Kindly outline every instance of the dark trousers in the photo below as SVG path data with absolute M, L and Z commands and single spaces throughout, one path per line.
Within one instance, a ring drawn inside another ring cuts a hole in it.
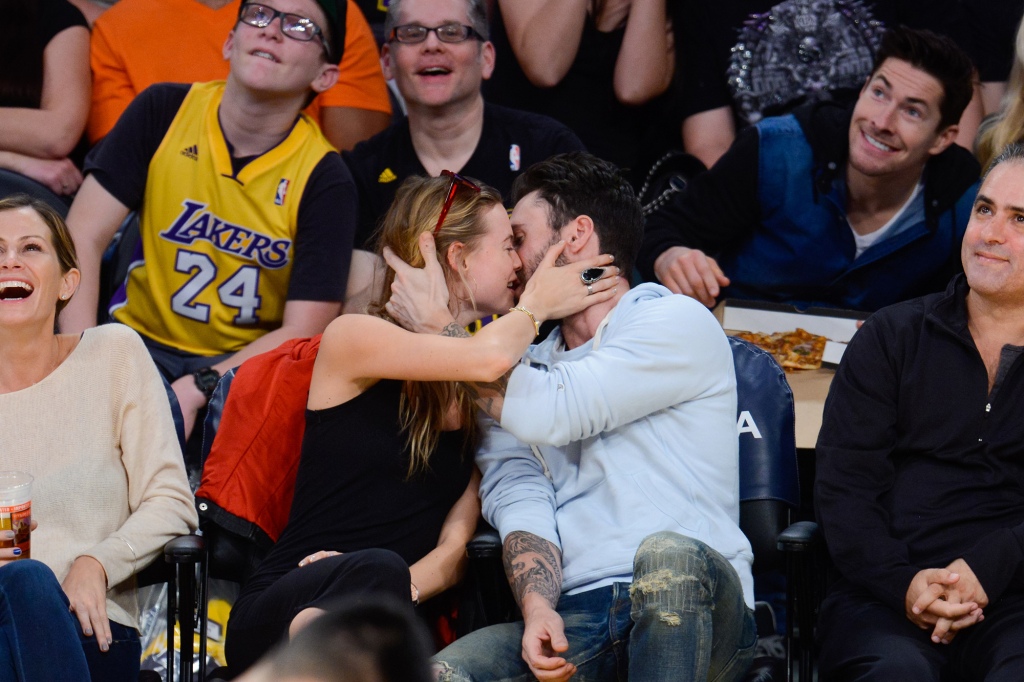
M 268 584 L 258 572 L 243 589 L 231 611 L 226 634 L 225 653 L 232 675 L 236 675 L 249 667 L 271 648 L 286 636 L 292 620 L 306 608 L 315 607 L 327 610 L 340 601 L 360 595 L 387 593 L 399 599 L 410 600 L 410 576 L 408 566 L 397 553 L 381 549 L 367 549 L 324 558 L 302 567 L 296 566 Z
M 190 374 L 202 368 L 209 367 L 229 357 L 231 353 L 213 356 L 201 356 L 161 344 L 145 336 L 141 336 L 159 371 L 166 380 L 171 383 L 175 380 L 185 375 Z
M 139 674 L 141 649 L 138 633 L 132 628 L 109 621 L 113 640 L 107 652 L 101 652 L 95 636 L 85 636 L 76 617 L 69 610 L 69 602 L 53 572 L 39 561 L 24 559 L 0 566 L 0 681 L 32 682 L 44 680 L 57 682 L 134 682 Z
M 822 644 L 820 659 L 820 678 L 822 682 L 846 682 L 875 680 L 881 682 L 909 681 L 920 682 L 1018 682 L 1024 678 L 1024 594 L 1005 595 L 985 609 L 983 621 L 958 633 L 950 645 L 936 644 L 930 640 L 931 630 L 922 630 L 909 620 L 903 611 L 898 612 L 862 591 L 852 588 L 835 590 L 823 603 L 819 621 Z

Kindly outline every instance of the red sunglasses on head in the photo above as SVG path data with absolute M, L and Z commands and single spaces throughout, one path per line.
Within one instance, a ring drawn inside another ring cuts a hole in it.
M 458 189 L 461 186 L 478 193 L 482 190 L 478 186 L 457 173 L 447 170 L 442 170 L 441 175 L 446 176 L 450 178 L 450 184 L 436 225 L 432 233 L 436 237 L 443 225 L 445 219 L 452 205 Z

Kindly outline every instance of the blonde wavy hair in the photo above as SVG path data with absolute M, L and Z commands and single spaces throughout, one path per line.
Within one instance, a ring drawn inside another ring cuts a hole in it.
M 399 410 L 401 426 L 406 433 L 409 456 L 408 477 L 428 469 L 430 456 L 435 449 L 447 415 L 452 405 L 456 406 L 465 435 L 464 453 L 475 451 L 481 437 L 475 402 L 462 384 L 450 381 L 440 382 L 405 381 Z M 386 245 L 402 260 L 415 267 L 423 267 L 425 263 L 418 246 L 419 234 L 434 230 L 449 188 L 450 179 L 444 176 L 433 178 L 414 176 L 402 183 L 390 208 L 384 217 L 377 233 L 378 255 Z M 469 301 L 457 301 L 453 294 L 453 303 L 475 307 L 468 284 L 463 275 L 448 264 L 446 255 L 453 244 L 462 243 L 469 250 L 474 249 L 486 231 L 483 217 L 491 208 L 502 203 L 502 197 L 496 190 L 473 179 L 480 188 L 480 193 L 459 185 L 441 229 L 435 236 L 437 257 L 451 291 L 463 290 Z M 381 297 L 369 305 L 368 313 L 395 323 L 384 307 L 390 298 L 395 272 L 388 266 L 384 275 Z
M 984 124 L 978 138 L 976 154 L 983 171 L 987 170 L 994 159 L 1010 144 L 1024 142 L 1024 19 L 1018 27 L 1015 43 L 1015 57 L 1009 78 L 1007 90 L 1002 103 L 1001 112 L 991 125 Z

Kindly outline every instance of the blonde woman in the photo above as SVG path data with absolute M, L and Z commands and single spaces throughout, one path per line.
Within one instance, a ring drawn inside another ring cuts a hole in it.
M 485 315 L 508 313 L 469 338 L 412 334 L 392 322 L 386 312 L 394 272 L 386 272 L 383 300 L 377 301 L 369 315 L 345 315 L 332 322 L 323 335 L 311 382 L 303 447 L 289 522 L 278 541 L 243 590 L 231 613 L 225 652 L 233 674 L 246 668 L 287 632 L 293 633 L 348 594 L 384 591 L 420 603 L 453 586 L 459 578 L 466 545 L 479 516 L 478 477 L 471 462 L 480 436 L 475 404 L 460 382 L 493 382 L 516 364 L 544 320 L 558 318 L 610 298 L 618 281 L 616 267 L 588 290 L 579 285 L 583 269 L 610 265 L 610 255 L 563 267 L 553 267 L 562 247 L 554 245 L 515 305 L 513 298 L 522 264 L 515 252 L 509 219 L 497 191 L 446 171 L 438 178 L 411 178 L 401 186 L 382 226 L 379 243 L 408 263 L 422 268 L 421 235 L 434 234 L 437 259 L 445 273 L 455 324 L 465 325 Z
M 1024 20 L 1022 20 L 1016 33 L 1014 62 L 1012 66 L 1006 93 L 1003 99 L 1002 110 L 998 115 L 991 117 L 982 123 L 976 143 L 976 155 L 984 171 L 994 159 L 1007 145 L 1024 141 Z

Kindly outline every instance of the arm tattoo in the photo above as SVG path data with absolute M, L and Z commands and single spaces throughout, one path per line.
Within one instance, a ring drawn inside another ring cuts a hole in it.
M 500 422 L 503 400 L 509 379 L 514 367 L 496 381 L 485 383 L 463 383 L 465 388 L 481 410 Z M 440 333 L 441 336 L 461 338 L 468 338 L 472 335 L 463 327 L 453 321 L 444 327 Z
M 504 397 L 506 392 L 509 379 L 515 367 L 508 370 L 503 376 L 492 382 L 482 383 L 467 383 L 463 384 L 470 395 L 480 409 L 500 423 Z
M 468 331 L 457 323 L 453 321 L 443 328 L 440 333 L 441 336 L 461 338 L 468 338 L 471 336 Z
M 517 603 L 521 606 L 524 596 L 529 592 L 534 592 L 543 598 L 553 609 L 557 605 L 561 591 L 562 578 L 560 553 L 553 544 L 531 533 L 523 531 L 514 531 L 506 537 L 503 548 L 503 560 L 506 573 Z

